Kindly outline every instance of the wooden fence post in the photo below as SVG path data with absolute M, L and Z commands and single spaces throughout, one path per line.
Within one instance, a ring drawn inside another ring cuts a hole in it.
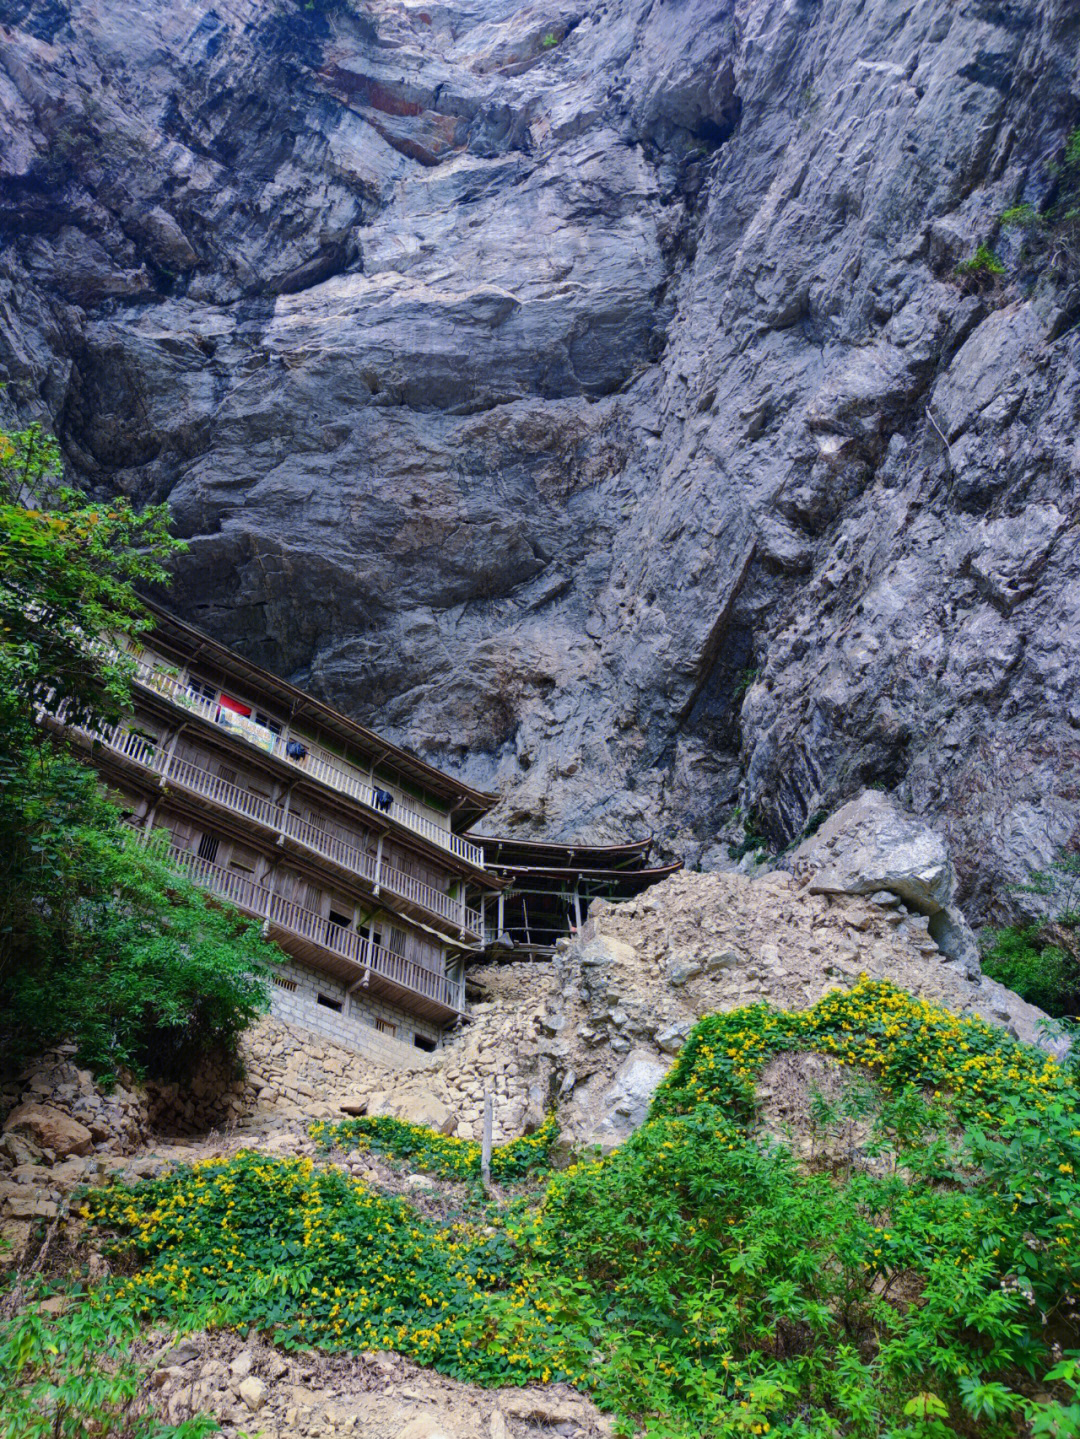
M 490 1091 L 485 1091 L 484 1098 L 484 1107 L 481 1164 L 482 1180 L 485 1191 L 490 1190 L 491 1182 L 491 1174 L 490 1170 L 491 1162 L 493 1127 L 493 1099 Z

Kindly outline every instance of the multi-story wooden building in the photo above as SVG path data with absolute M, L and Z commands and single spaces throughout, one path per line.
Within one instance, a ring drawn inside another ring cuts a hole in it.
M 506 883 L 487 872 L 482 847 L 461 833 L 494 805 L 495 797 L 459 783 L 155 606 L 155 629 L 132 652 L 135 664 L 133 713 L 125 722 L 99 735 L 68 731 L 88 749 L 109 786 L 123 798 L 131 823 L 147 831 L 167 829 L 175 860 L 196 880 L 259 919 L 284 953 L 272 990 L 275 1013 L 359 1049 L 391 1056 L 398 1042 L 430 1050 L 465 1010 L 464 957 L 484 944 L 484 899 Z

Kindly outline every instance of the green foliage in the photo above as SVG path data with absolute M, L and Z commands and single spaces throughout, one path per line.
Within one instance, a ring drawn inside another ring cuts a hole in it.
M 511 1251 L 506 1234 L 490 1224 L 437 1225 L 419 1217 L 404 1200 L 386 1197 L 336 1167 L 315 1167 L 311 1160 L 275 1159 L 244 1152 L 229 1160 L 210 1161 L 156 1182 L 93 1192 L 87 1206 L 95 1219 L 121 1236 L 120 1249 L 145 1261 L 145 1267 L 113 1289 L 113 1302 L 135 1305 L 146 1314 L 243 1327 L 254 1324 L 291 1348 L 315 1343 L 327 1348 L 394 1349 L 453 1374 L 521 1381 L 543 1375 L 546 1320 L 535 1304 L 519 1302 L 510 1289 Z
M 98 506 L 62 484 L 57 442 L 33 426 L 18 433 L 0 433 L 0 846 L 0 1050 L 12 1064 L 65 1037 L 76 1040 L 80 1061 L 107 1078 L 120 1066 L 180 1074 L 206 1049 L 233 1046 L 237 1034 L 266 1003 L 267 960 L 275 952 L 235 910 L 210 899 L 171 867 L 163 841 L 140 846 L 90 770 L 58 750 L 31 721 L 35 701 L 53 710 L 63 701 L 68 719 L 89 726 L 118 715 L 128 701 L 129 667 L 112 644 L 115 634 L 138 634 L 151 623 L 134 586 L 166 579 L 161 563 L 179 547 L 168 535 L 165 506 L 135 514 L 123 500 Z
M 1033 871 L 1027 884 L 1017 888 L 1051 901 L 1056 918 L 1037 924 L 1015 926 L 987 931 L 982 937 L 983 952 L 982 971 L 1056 1018 L 1080 1014 L 1080 943 L 1075 932 L 1080 919 L 1080 856 L 1061 851 L 1048 871 Z
M 1008 208 L 1001 216 L 1001 225 L 1022 229 L 1024 233 L 1023 260 L 1071 281 L 1080 273 L 1080 128 L 1075 128 L 1067 136 L 1060 160 L 1048 167 L 1054 184 L 1046 204 L 1038 209 L 1027 201 Z
M 754 666 L 743 668 L 738 674 L 733 691 L 733 700 L 738 701 L 743 697 L 759 676 L 760 670 Z
M 803 1014 L 757 1006 L 700 1021 L 655 1099 L 648 1122 L 617 1152 L 550 1177 L 539 1205 L 524 1200 L 440 1227 L 332 1167 L 247 1155 L 93 1197 L 94 1214 L 145 1267 L 115 1286 L 116 1299 L 172 1323 L 255 1324 L 286 1344 L 398 1349 L 453 1375 L 487 1384 L 568 1378 L 654 1439 L 772 1435 L 774 1439 L 914 1439 L 976 1433 L 988 1439 L 1068 1433 L 1079 1390 L 1076 1343 L 1080 1286 L 1080 1124 L 1075 1083 L 1051 1059 L 979 1020 L 961 1020 L 886 984 L 863 980 L 849 993 L 832 993 Z M 864 1123 L 868 1135 L 858 1160 L 830 1169 L 801 1163 L 759 1127 L 754 1081 L 773 1055 L 808 1050 L 830 1055 L 863 1076 L 857 1094 L 835 1106 L 840 1120 Z M 350 1131 L 443 1172 L 456 1172 L 458 1150 L 430 1131 L 377 1125 Z
M 1005 226 L 1021 226 L 1026 227 L 1038 223 L 1038 213 L 1031 204 L 1025 202 L 1004 211 L 1001 216 L 1001 223 Z
M 34 700 L 67 701 L 69 717 L 81 723 L 117 718 L 128 694 L 129 663 L 102 638 L 107 635 L 138 633 L 150 624 L 134 586 L 166 581 L 165 560 L 185 546 L 168 535 L 168 508 L 156 505 L 136 514 L 125 499 L 98 504 L 62 484 L 59 448 L 55 440 L 35 425 L 17 433 L 0 432 L 0 726 L 19 722 Z
M 549 49 L 555 47 L 558 43 L 558 37 L 553 33 L 548 33 L 543 37 L 542 44 L 544 49 Z
M 78 1043 L 80 1061 L 106 1077 L 122 1065 L 163 1074 L 182 1073 L 198 1054 L 212 1047 L 231 1047 L 239 1031 L 266 1006 L 268 962 L 276 953 L 254 924 L 200 890 L 170 865 L 164 837 L 143 846 L 100 790 L 95 773 L 70 757 L 22 738 L 0 760 L 0 1048 L 14 1062 L 68 1036 Z
M 1080 969 L 1075 956 L 1062 948 L 1045 942 L 1043 926 L 1033 925 L 1011 927 L 990 931 L 985 937 L 981 965 L 983 972 L 1056 1018 L 1075 1013 L 1080 1009 Z
M 177 1439 L 200 1439 L 218 1428 L 211 1416 L 200 1416 L 176 1425 L 161 1423 L 148 1412 L 145 1377 L 128 1354 L 138 1334 L 138 1319 L 132 1307 L 115 1302 L 103 1306 L 80 1303 L 78 1294 L 70 1295 L 73 1307 L 58 1318 L 39 1313 L 37 1303 L 46 1293 L 40 1282 L 24 1292 L 14 1314 L 0 1321 L 0 1372 L 5 1377 L 0 1414 L 0 1439 Z
M 1005 273 L 1005 266 L 996 254 L 985 243 L 980 243 L 971 257 L 957 265 L 956 273 L 961 276 L 978 278 L 998 276 Z
M 417 1168 L 446 1179 L 470 1180 L 481 1178 L 481 1146 L 478 1142 L 440 1134 L 432 1129 L 384 1116 L 362 1116 L 333 1125 L 326 1122 L 317 1122 L 310 1127 L 310 1134 L 325 1150 L 332 1146 L 347 1150 L 365 1149 L 408 1159 Z M 491 1177 L 503 1182 L 521 1179 L 549 1168 L 549 1152 L 559 1132 L 556 1116 L 550 1113 L 539 1128 L 532 1133 L 491 1149 Z
M 768 839 L 760 828 L 761 822 L 757 813 L 752 809 L 745 817 L 737 810 L 734 818 L 743 817 L 744 838 L 737 844 L 728 845 L 728 858 L 735 861 L 742 859 L 748 853 L 767 853 L 769 848 Z

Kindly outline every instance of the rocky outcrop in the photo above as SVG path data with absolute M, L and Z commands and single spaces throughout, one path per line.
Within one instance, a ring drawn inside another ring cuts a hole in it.
M 496 824 L 601 835 L 654 827 L 688 859 L 725 864 L 724 825 L 737 802 L 778 847 L 871 783 L 949 835 L 963 901 L 976 918 L 1009 908 L 1005 882 L 1046 864 L 1080 821 L 1075 426 L 1080 397 L 1074 278 L 1066 264 L 1025 260 L 1022 233 L 999 228 L 1005 207 L 1053 198 L 1065 135 L 1080 117 L 1080 15 L 1070 0 L 1016 4 L 690 0 L 452 6 L 187 0 L 149 10 L 131 0 L 0 0 L 0 364 L 9 412 L 58 426 L 73 477 L 97 490 L 168 499 L 189 547 L 173 596 L 186 616 L 436 761 L 507 796 Z M 1003 276 L 957 274 L 981 242 L 1001 254 Z
M 941 835 L 903 811 L 890 796 L 871 789 L 839 809 L 814 835 L 797 847 L 788 860 L 791 870 L 804 879 L 812 893 L 873 895 L 891 907 L 895 895 L 913 913 L 928 916 L 931 936 L 945 955 L 959 966 L 968 979 L 977 979 L 980 973 L 978 947 L 974 936 L 955 900 L 956 878 L 947 846 Z
M 76 1065 L 74 1046 L 65 1045 L 48 1052 L 17 1075 L 0 1083 L 0 1113 L 4 1135 L 25 1140 L 57 1157 L 81 1156 L 106 1149 L 118 1153 L 131 1153 L 147 1138 L 150 1128 L 146 1093 L 127 1076 L 108 1087 L 96 1084 L 90 1072 Z
M 740 874 L 681 873 L 626 904 L 595 903 L 580 941 L 563 942 L 555 963 L 560 983 L 543 1021 L 555 1036 L 548 1052 L 560 1085 L 560 1118 L 570 1143 L 619 1143 L 642 1121 L 651 1095 L 698 1017 L 762 1001 L 787 1009 L 806 1008 L 831 989 L 848 987 L 862 974 L 886 980 L 962 1015 L 976 1014 L 1028 1042 L 1055 1047 L 1040 1027 L 1045 1015 L 985 977 L 975 979 L 938 947 L 926 916 L 884 890 L 869 896 L 813 892 L 802 878 L 776 872 L 752 879 Z

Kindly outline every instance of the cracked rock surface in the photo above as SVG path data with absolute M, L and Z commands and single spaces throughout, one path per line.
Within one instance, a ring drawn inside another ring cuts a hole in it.
M 598 838 L 655 828 L 671 848 L 710 867 L 727 862 L 719 837 L 736 802 L 781 846 L 868 785 L 880 785 L 947 834 L 969 918 L 1007 909 L 1005 883 L 1046 865 L 1080 820 L 1077 291 L 1051 267 L 1029 274 L 1002 210 L 1051 198 L 1065 136 L 1080 116 L 1080 14 L 1071 0 L 996 3 L 762 0 L 474 0 L 422 7 L 390 0 L 185 0 L 150 8 L 131 0 L 0 0 L 0 367 L 7 418 L 56 426 L 74 479 L 97 491 L 169 500 L 189 547 L 172 596 L 185 617 L 438 763 L 505 796 L 491 826 Z M 964 284 L 955 268 L 985 242 L 1003 256 L 1004 278 Z

